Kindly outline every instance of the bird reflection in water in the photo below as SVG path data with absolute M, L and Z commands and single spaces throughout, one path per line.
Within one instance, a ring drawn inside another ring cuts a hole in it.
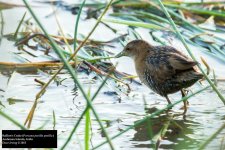
M 179 115 L 167 112 L 153 118 L 149 119 L 141 124 L 135 127 L 134 129 L 136 132 L 133 137 L 132 141 L 137 141 L 138 144 L 135 145 L 135 147 L 140 148 L 145 148 L 143 147 L 157 149 L 161 148 L 164 149 L 173 149 L 192 148 L 198 144 L 200 144 L 199 143 L 187 135 L 193 134 L 194 130 L 193 132 L 192 126 L 196 126 L 200 125 L 196 122 L 189 120 L 183 119 L 183 118 L 180 113 Z M 155 108 L 148 108 L 145 110 L 146 114 L 150 114 L 158 110 L 158 109 L 154 107 Z M 138 119 L 136 122 L 139 121 Z

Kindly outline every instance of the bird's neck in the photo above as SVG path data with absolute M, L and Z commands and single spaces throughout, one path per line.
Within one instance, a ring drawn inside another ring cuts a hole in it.
M 139 47 L 139 49 L 138 54 L 137 52 L 133 58 L 135 61 L 139 61 L 144 59 L 145 58 L 146 58 L 147 54 L 148 56 L 150 51 L 152 51 L 150 50 L 154 48 L 154 46 L 147 44 L 149 45 L 145 44 L 147 45 L 143 45 Z
M 143 50 L 139 52 L 139 53 L 135 55 L 133 59 L 134 59 L 135 62 L 139 62 L 144 60 L 142 59 L 145 59 L 149 52 L 148 49 L 143 49 Z

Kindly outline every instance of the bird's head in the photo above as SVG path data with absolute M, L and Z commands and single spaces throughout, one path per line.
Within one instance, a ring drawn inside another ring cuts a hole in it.
M 150 46 L 150 44 L 143 40 L 134 40 L 130 42 L 124 47 L 124 48 L 122 52 L 121 52 L 114 57 L 118 58 L 123 56 L 127 56 L 133 58 L 138 57 L 140 54 L 145 52 L 148 51 L 148 50 Z

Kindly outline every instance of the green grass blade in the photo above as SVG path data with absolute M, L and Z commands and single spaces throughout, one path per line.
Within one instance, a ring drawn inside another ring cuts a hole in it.
M 204 5 L 202 4 L 206 5 L 210 5 L 210 4 L 214 5 L 221 4 L 225 4 L 225 2 L 223 1 L 216 1 L 218 0 L 212 1 L 206 1 L 200 0 L 202 1 L 192 1 L 194 2 L 186 1 L 166 1 L 162 3 L 166 5 L 167 4 L 178 4 L 193 5 Z
M 130 21 L 118 19 L 102 19 L 102 21 L 106 23 L 107 22 L 115 23 L 120 24 L 132 26 L 137 27 L 141 27 L 150 29 L 161 30 L 168 30 L 160 26 L 153 24 L 141 22 L 135 21 Z
M 155 111 L 155 112 L 150 115 L 146 116 L 141 120 L 137 121 L 135 124 L 130 126 L 117 134 L 110 138 L 113 139 L 114 139 L 118 137 L 131 129 L 132 129 L 137 126 L 141 124 L 146 121 L 146 120 L 154 117 L 160 114 L 165 111 L 170 109 L 176 105 L 184 101 L 186 101 L 191 97 L 197 94 L 202 92 L 210 87 L 211 86 L 208 86 L 190 95 L 183 97 L 181 100 L 177 101 L 174 103 L 168 105 L 164 108 L 160 110 Z M 107 143 L 107 141 L 103 142 L 100 144 L 94 147 L 93 150 L 98 148 Z
M 56 123 L 56 119 L 54 109 L 53 111 L 53 130 L 55 130 Z
M 158 150 L 160 145 L 160 141 L 163 139 L 167 132 L 171 121 L 169 120 L 167 120 L 163 125 L 163 126 L 159 132 L 154 136 L 152 140 L 154 141 L 154 144 L 156 144 L 155 148 L 153 149 Z
M 153 144 L 153 148 L 156 149 L 156 146 L 152 138 L 153 136 L 153 132 L 152 121 L 153 120 L 149 119 L 147 121 L 147 133 L 149 137 L 150 142 L 151 141 L 150 145 L 152 143 Z M 147 103 L 144 96 L 143 97 L 144 105 L 144 109 L 145 111 L 149 110 L 147 108 Z M 148 115 L 147 111 L 146 113 L 146 115 Z
M 59 57 L 64 64 L 66 69 L 67 69 L 74 81 L 74 82 L 80 90 L 83 96 L 87 102 L 93 113 L 101 128 L 105 134 L 106 136 L 106 138 L 111 148 L 111 149 L 115 149 L 114 148 L 108 135 L 96 111 L 95 110 L 91 101 L 86 94 L 80 83 L 77 79 L 77 76 L 73 68 L 67 61 L 64 55 L 60 49 L 55 42 L 51 38 L 41 23 L 37 17 L 34 13 L 30 6 L 27 2 L 28 1 L 24 0 L 23 1 L 29 11 L 33 17 L 34 19 L 37 23 L 44 33 L 48 38 L 51 45 L 53 49 Z M 109 6 L 111 5 L 112 1 L 112 0 L 109 2 Z M 64 146 L 63 148 L 65 148 Z
M 97 9 L 94 11 L 99 11 L 107 6 L 107 4 L 105 4 L 101 6 Z M 114 5 L 119 3 L 124 0 L 117 0 L 111 3 L 113 4 L 110 5 Z
M 89 146 L 90 134 L 90 124 L 91 118 L 90 120 L 90 115 L 89 106 L 85 114 L 85 142 L 84 140 L 85 144 L 84 142 L 85 146 L 85 150 L 89 150 Z M 90 99 L 90 88 L 88 92 L 88 96 Z
M 160 21 L 161 22 L 159 23 L 164 22 L 169 24 L 169 21 L 166 19 L 160 16 L 150 13 L 142 11 L 135 11 L 135 13 L 142 15 L 146 18 L 150 18 L 156 20 L 156 21 Z
M 62 148 L 59 149 L 63 149 L 68 144 L 76 130 L 80 123 L 83 117 L 86 113 L 89 108 L 89 106 L 86 106 L 85 110 L 84 110 L 77 121 L 70 134 L 66 141 L 63 145 Z M 97 90 L 93 96 L 91 100 L 94 101 L 94 100 L 98 94 L 105 84 L 109 77 L 110 76 L 107 76 Z
M 75 25 L 74 38 L 74 52 L 76 50 L 77 38 L 77 34 L 79 22 L 81 13 L 86 1 L 87 0 L 83 0 L 83 1 L 80 7 L 79 12 L 78 12 L 76 21 Z
M 0 115 L 2 116 L 13 123 L 14 124 L 23 130 L 27 130 L 27 128 L 22 125 L 14 119 L 0 110 Z
M 25 12 L 20 22 L 19 23 L 19 24 L 16 30 L 14 35 L 14 39 L 18 38 L 17 37 L 17 35 L 21 26 L 26 15 L 26 12 Z
M 89 108 L 86 112 L 85 117 L 85 150 L 89 150 L 89 146 L 90 136 L 90 113 Z
M 217 135 L 222 132 L 222 131 L 225 127 L 225 124 L 223 124 L 214 134 L 207 139 L 204 143 L 199 146 L 199 150 L 204 150 L 209 143 L 213 140 L 214 140 Z
M 194 8 L 189 6 L 189 7 L 184 6 L 180 5 L 170 4 L 166 4 L 165 6 L 174 8 L 186 10 L 192 12 L 199 14 L 214 16 L 221 17 L 225 17 L 225 12 L 221 12 L 217 11 L 209 10 L 198 8 Z M 161 4 L 163 5 L 162 2 Z
M 179 37 L 187 51 L 194 61 L 196 61 L 196 58 L 195 57 L 189 48 L 183 37 L 178 30 L 175 23 L 174 22 L 166 9 L 162 3 L 161 0 L 157 0 L 159 4 L 166 16 L 177 35 Z M 224 104 L 225 106 L 225 99 L 221 93 L 219 92 L 217 88 L 209 78 L 200 65 L 201 64 L 197 64 L 198 67 L 203 74 L 205 78 L 211 86 L 215 92 L 216 92 L 218 96 Z

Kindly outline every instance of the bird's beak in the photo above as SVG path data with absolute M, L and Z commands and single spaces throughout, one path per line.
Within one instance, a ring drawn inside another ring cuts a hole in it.
M 115 56 L 115 58 L 119 58 L 120 57 L 125 56 L 125 52 L 123 51 L 121 52 Z

